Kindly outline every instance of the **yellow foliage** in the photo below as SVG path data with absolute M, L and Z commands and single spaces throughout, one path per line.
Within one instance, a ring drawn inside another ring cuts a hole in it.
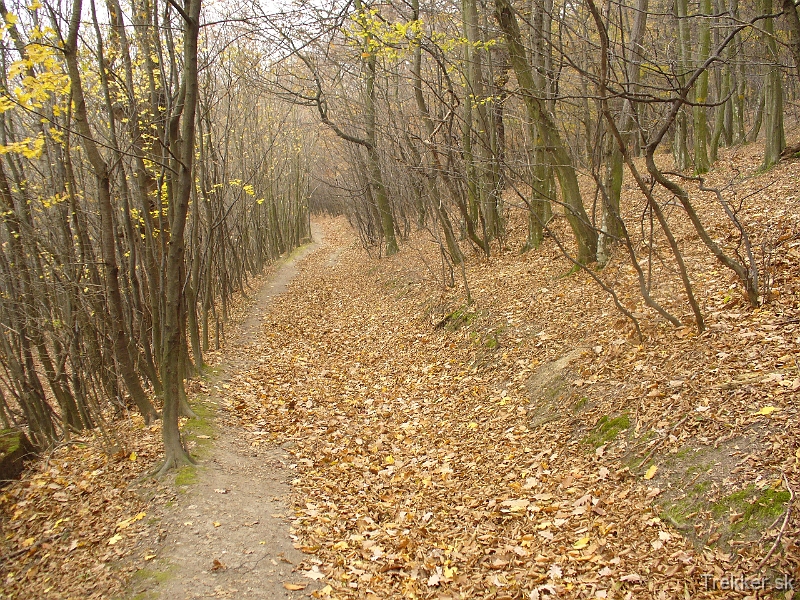
M 44 145 L 44 136 L 40 134 L 35 138 L 27 138 L 18 142 L 14 142 L 4 145 L 0 145 L 0 155 L 4 154 L 13 153 L 20 154 L 27 158 L 32 159 L 39 158 L 42 153 Z

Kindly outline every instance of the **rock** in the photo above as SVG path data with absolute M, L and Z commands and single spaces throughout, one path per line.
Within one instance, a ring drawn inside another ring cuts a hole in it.
M 26 458 L 34 453 L 34 449 L 28 439 L 22 431 L 11 429 L 0 430 L 0 486 L 19 476 L 22 471 Z
M 569 374 L 569 365 L 582 356 L 587 349 L 580 347 L 554 361 L 543 363 L 528 380 L 526 384 L 530 401 L 528 412 L 530 427 L 537 428 L 567 415 L 565 404 L 573 391 L 570 382 L 576 378 Z

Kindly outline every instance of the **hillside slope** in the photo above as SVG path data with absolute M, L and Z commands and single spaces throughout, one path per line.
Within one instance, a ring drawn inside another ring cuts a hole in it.
M 706 182 L 722 186 L 735 179 L 725 196 L 742 205 L 742 219 L 750 229 L 770 299 L 757 310 L 749 307 L 739 285 L 702 248 L 677 206 L 668 211 L 706 317 L 707 331 L 698 336 L 667 247 L 657 236 L 651 241 L 653 295 L 687 325 L 677 329 L 643 306 L 632 268 L 619 251 L 599 275 L 640 322 L 642 338 L 587 272 L 569 273 L 573 265 L 549 238 L 538 251 L 519 254 L 526 231 L 513 208 L 504 245 L 489 260 L 471 255 L 465 274 L 475 303 L 467 307 L 459 273 L 442 270 L 439 250 L 428 231 L 414 232 L 400 254 L 384 260 L 369 257 L 344 219 L 322 220 L 327 245 L 304 259 L 287 293 L 273 300 L 262 324 L 265 336 L 220 390 L 219 418 L 238 429 L 238 445 L 284 450 L 293 470 L 291 517 L 295 546 L 307 554 L 289 581 L 293 594 L 327 598 L 673 598 L 754 597 L 754 590 L 729 591 L 760 576 L 769 592 L 789 599 L 785 578 L 798 577 L 800 451 L 797 440 L 800 339 L 800 162 L 786 162 L 765 174 L 754 174 L 759 160 L 753 147 L 727 152 Z M 109 597 L 121 591 L 133 571 L 150 568 L 163 534 L 157 516 L 176 499 L 170 483 L 130 485 L 158 459 L 158 425 L 147 429 L 135 415 L 112 432 L 120 451 L 105 457 L 102 438 L 87 436 L 57 449 L 0 494 L 4 545 L 3 590 L 8 597 Z M 692 194 L 715 237 L 728 245 L 735 242 L 713 195 Z M 645 213 L 637 193 L 628 185 L 625 208 L 631 223 Z M 647 244 L 636 247 L 646 271 Z M 304 591 L 303 578 L 322 579 Z M 567 230 L 558 218 L 554 230 Z

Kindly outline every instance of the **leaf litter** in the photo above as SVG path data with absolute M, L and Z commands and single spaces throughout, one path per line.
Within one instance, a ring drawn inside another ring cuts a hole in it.
M 761 523 L 718 544 L 720 523 L 737 519 L 736 493 L 799 490 L 800 451 L 796 437 L 800 311 L 800 221 L 792 201 L 800 165 L 790 161 L 740 184 L 740 194 L 763 188 L 765 178 L 779 182 L 748 198 L 742 220 L 757 227 L 770 303 L 752 311 L 730 276 L 697 247 L 695 232 L 674 213 L 671 218 L 707 316 L 708 331 L 699 337 L 689 326 L 675 331 L 648 313 L 638 297 L 633 270 L 617 257 L 601 273 L 640 320 L 645 339 L 640 343 L 600 289 L 583 273 L 562 277 L 571 267 L 547 242 L 538 252 L 518 255 L 525 222 L 511 214 L 506 245 L 487 260 L 471 259 L 466 271 L 478 309 L 463 306 L 463 289 L 442 289 L 439 275 L 428 267 L 439 249 L 423 234 L 412 235 L 405 252 L 386 260 L 367 258 L 343 220 L 325 222 L 329 247 L 307 258 L 288 293 L 276 299 L 265 323 L 265 343 L 254 351 L 251 368 L 233 374 L 224 389 L 224 406 L 254 447 L 279 444 L 292 456 L 292 531 L 296 546 L 310 557 L 296 574 L 323 584 L 310 594 L 319 598 L 728 598 L 732 593 L 704 589 L 702 574 L 752 574 L 775 540 L 779 546 L 767 565 L 768 572 L 798 575 L 798 510 Z M 112 562 L 135 551 L 153 557 L 131 541 L 147 520 L 131 520 L 149 508 L 140 496 L 125 493 L 125 485 L 156 459 L 158 431 L 145 429 L 132 417 L 123 460 L 111 460 L 94 446 L 75 444 L 60 449 L 2 492 L 4 553 L 3 584 L 10 597 L 25 585 L 42 592 L 63 588 L 97 598 L 120 586 L 126 574 L 111 575 Z M 670 518 L 663 506 L 685 494 L 675 466 L 686 452 L 714 457 L 705 477 L 707 502 L 682 522 Z M 528 382 L 538 369 L 576 352 L 558 396 L 560 412 L 536 425 Z M 666 260 L 652 264 L 659 301 L 689 324 L 676 275 Z M 585 442 L 600 423 L 624 415 L 630 422 L 597 446 Z M 721 165 L 752 174 L 758 161 L 746 150 L 727 151 Z M 434 327 L 455 309 L 473 312 L 458 328 Z M 713 215 L 714 201 L 694 191 L 698 207 Z M 79 580 L 80 571 L 103 574 L 103 582 Z M 627 200 L 628 211 L 638 211 L 638 200 Z M 724 235 L 720 218 L 710 228 Z

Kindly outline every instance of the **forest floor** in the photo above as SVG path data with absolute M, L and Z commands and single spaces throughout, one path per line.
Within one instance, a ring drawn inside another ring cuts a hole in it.
M 396 257 L 368 257 L 344 219 L 320 219 L 325 242 L 296 263 L 297 275 L 266 303 L 242 303 L 238 315 L 253 315 L 240 339 L 209 359 L 218 368 L 191 386 L 200 417 L 184 423 L 186 439 L 201 458 L 201 468 L 177 474 L 176 482 L 133 481 L 157 461 L 159 426 L 145 428 L 135 415 L 114 432 L 120 449 L 111 459 L 98 452 L 100 441 L 88 437 L 57 449 L 2 492 L 2 590 L 13 598 L 198 597 L 430 598 L 459 599 L 800 597 L 787 586 L 800 587 L 800 448 L 797 434 L 800 381 L 800 162 L 789 161 L 761 174 L 755 147 L 726 151 L 706 183 L 721 186 L 749 229 L 770 301 L 753 310 L 730 274 L 710 257 L 677 207 L 669 215 L 706 317 L 707 330 L 698 336 L 667 245 L 657 236 L 636 248 L 646 273 L 648 251 L 653 251 L 652 293 L 687 326 L 676 329 L 642 305 L 634 272 L 620 250 L 599 274 L 640 322 L 642 339 L 587 272 L 570 273 L 572 265 L 548 239 L 538 251 L 520 254 L 525 224 L 512 213 L 505 244 L 488 259 L 471 256 L 465 275 L 475 302 L 467 307 L 461 278 L 442 265 L 430 232 L 413 232 Z M 735 243 L 714 196 L 690 190 L 714 237 L 727 245 Z M 635 189 L 626 188 L 625 211 L 631 216 L 645 214 Z

